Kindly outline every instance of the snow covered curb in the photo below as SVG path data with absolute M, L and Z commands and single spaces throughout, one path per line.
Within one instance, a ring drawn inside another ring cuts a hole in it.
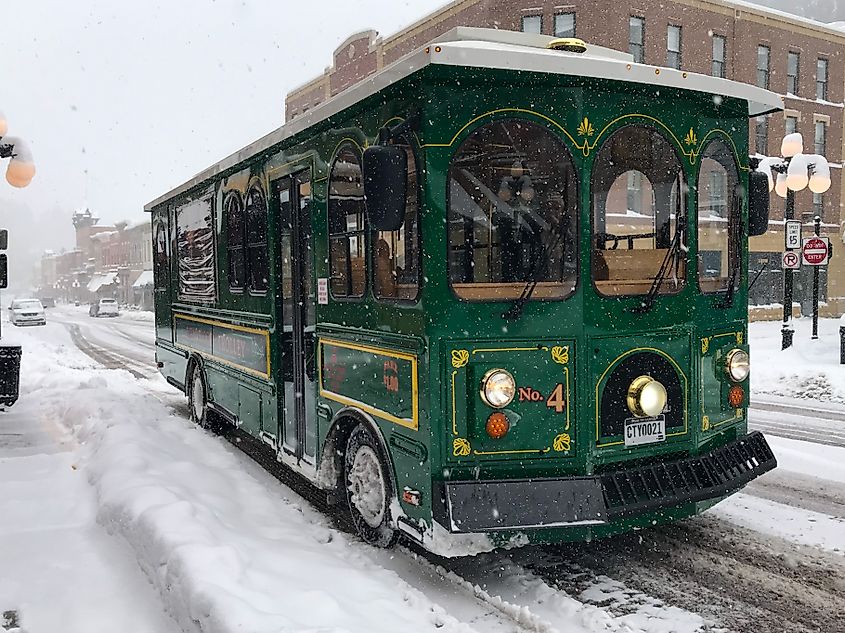
M 236 451 L 167 409 L 179 401 L 163 383 L 142 384 L 123 372 L 93 369 L 90 362 L 74 350 L 38 349 L 40 343 L 29 336 L 24 377 L 31 393 L 41 399 L 44 412 L 71 429 L 81 445 L 77 467 L 85 473 L 98 498 L 98 521 L 110 532 L 124 537 L 135 550 L 140 564 L 161 595 L 166 607 L 184 630 L 208 633 L 303 631 L 365 631 L 374 633 L 404 631 L 442 631 L 458 633 L 471 631 L 393 573 L 368 560 L 365 547 L 354 547 L 343 534 L 314 519 L 281 484 L 271 491 L 247 471 Z

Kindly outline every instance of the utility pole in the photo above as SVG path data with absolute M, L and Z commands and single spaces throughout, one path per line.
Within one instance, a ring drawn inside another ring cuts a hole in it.
M 813 266 L 813 303 L 812 326 L 812 340 L 818 340 L 819 297 L 819 266 Z M 814 233 L 816 237 L 820 237 L 821 219 L 817 214 L 814 219 Z
M 784 268 L 783 320 L 782 331 L 782 351 L 793 345 L 794 330 L 791 323 L 792 315 L 793 291 L 793 270 Z M 794 219 L 795 213 L 795 192 L 791 189 L 787 189 L 786 197 L 785 218 L 784 226 L 786 226 L 786 222 Z M 787 168 L 791 159 L 788 157 L 785 161 Z

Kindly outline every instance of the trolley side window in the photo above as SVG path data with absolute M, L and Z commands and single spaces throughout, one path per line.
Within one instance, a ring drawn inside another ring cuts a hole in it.
M 531 299 L 563 299 L 574 292 L 577 279 L 577 248 L 576 244 L 578 209 L 577 174 L 569 152 L 560 139 L 542 126 L 525 120 L 505 119 L 481 126 L 465 140 L 456 153 L 449 170 L 448 253 L 450 284 L 459 299 L 497 301 L 518 299 L 528 284 L 536 283 Z
M 179 298 L 187 300 L 212 301 L 216 298 L 215 279 L 216 265 L 215 261 L 212 216 L 212 194 L 184 203 L 176 209 L 177 247 L 178 253 Z
M 404 224 L 397 231 L 376 231 L 373 240 L 374 293 L 377 298 L 382 299 L 404 301 L 413 301 L 417 298 L 419 290 L 419 221 L 418 217 L 419 203 L 418 180 L 415 157 L 411 147 L 403 142 L 408 159 L 407 190 Z
M 258 182 L 251 184 L 247 194 L 246 207 L 246 257 L 248 264 L 249 291 L 258 294 L 264 294 L 268 287 L 269 268 L 268 261 L 267 236 L 267 205 L 265 193 Z
M 228 281 L 231 290 L 238 292 L 243 290 L 245 283 L 246 272 L 245 253 L 245 222 L 243 201 L 239 192 L 234 191 L 227 194 L 225 208 L 227 231 Z
M 731 279 L 738 285 L 739 278 L 734 268 L 740 265 L 741 225 L 741 213 L 743 197 L 739 182 L 739 174 L 734 154 L 726 143 L 716 139 L 707 146 L 701 160 L 697 187 L 698 199 L 698 274 L 700 290 L 704 293 L 713 293 L 727 290 Z
M 153 243 L 154 287 L 158 290 L 166 290 L 169 286 L 169 264 L 170 266 L 168 240 L 169 242 L 166 219 L 166 208 L 163 212 L 159 211 L 155 212 L 153 223 Z
M 331 278 L 330 285 L 332 295 L 337 298 L 362 297 L 365 291 L 367 274 L 365 245 L 366 221 L 361 164 L 361 160 L 357 152 L 351 147 L 343 147 L 337 155 L 331 169 L 330 176 L 328 208 L 330 271 Z
M 659 294 L 677 293 L 684 287 L 686 272 L 686 186 L 682 167 L 677 154 L 665 137 L 655 129 L 642 126 L 628 126 L 617 131 L 605 142 L 595 160 L 592 176 L 593 235 L 592 277 L 598 293 L 608 296 L 645 295 L 651 291 L 659 271 L 663 270 Z

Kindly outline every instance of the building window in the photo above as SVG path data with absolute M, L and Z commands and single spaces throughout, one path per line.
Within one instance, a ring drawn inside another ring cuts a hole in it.
M 209 194 L 203 197 L 188 202 L 176 208 L 176 223 L 179 285 L 179 297 L 187 300 L 212 301 L 216 298 L 215 277 L 216 268 L 214 246 L 214 234 L 212 220 L 212 207 L 213 195 Z
M 644 63 L 644 36 L 645 22 L 644 18 L 631 16 L 629 20 L 629 52 L 633 57 L 635 62 L 640 63 Z
M 245 221 L 243 203 L 239 192 L 231 192 L 226 198 L 225 207 L 227 231 L 228 277 L 230 289 L 241 292 L 245 284 L 245 251 L 244 247 L 245 237 Z
M 530 16 L 522 16 L 522 31 L 526 33 L 533 33 L 538 34 L 542 33 L 542 16 L 538 15 L 534 15 Z
M 824 195 L 820 193 L 813 193 L 813 215 L 823 219 L 824 215 Z
M 787 87 L 786 89 L 788 94 L 797 95 L 799 94 L 799 80 L 800 58 L 800 54 L 796 52 L 788 52 L 787 75 Z
M 405 149 L 408 162 L 405 216 L 402 226 L 397 231 L 380 231 L 375 233 L 373 261 L 374 273 L 374 293 L 377 298 L 405 301 L 412 301 L 417 298 L 419 290 L 419 256 L 418 181 L 415 157 L 410 145 L 403 139 L 400 145 Z
M 760 116 L 756 118 L 755 129 L 755 150 L 757 154 L 768 155 L 768 117 L 764 116 Z
M 763 45 L 759 45 L 757 51 L 757 86 L 767 89 L 769 88 L 770 64 L 770 47 Z
M 827 126 L 824 121 L 815 121 L 815 153 L 824 157 L 826 153 L 826 130 Z
M 680 70 L 681 64 L 682 36 L 682 27 L 669 24 L 667 31 L 667 66 Z
M 267 210 L 266 197 L 260 185 L 256 183 L 249 188 L 246 200 L 246 258 L 248 269 L 249 290 L 258 293 L 265 293 L 268 287 L 269 265 L 267 243 Z
M 785 123 L 785 134 L 787 135 L 792 134 L 797 132 L 798 128 L 798 118 L 794 116 L 786 116 Z
M 828 59 L 819 58 L 817 61 L 816 88 L 816 95 L 818 100 L 828 100 Z
M 726 37 L 714 34 L 712 44 L 712 57 L 713 55 L 711 73 L 713 77 L 726 78 Z
M 554 24 L 556 37 L 571 38 L 576 37 L 576 15 L 573 11 L 568 13 L 562 13 L 555 15 L 555 19 Z
M 350 147 L 344 147 L 338 154 L 331 168 L 328 205 L 330 274 L 331 276 L 330 287 L 334 297 L 360 297 L 364 294 L 366 283 L 366 253 L 365 249 L 366 219 L 360 156 Z

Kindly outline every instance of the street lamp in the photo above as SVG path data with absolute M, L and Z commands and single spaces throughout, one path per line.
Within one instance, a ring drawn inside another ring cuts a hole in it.
M 781 157 L 768 157 L 761 160 L 757 168 L 768 176 L 770 192 L 773 188 L 778 196 L 786 199 L 784 227 L 787 221 L 793 220 L 795 215 L 795 193 L 809 187 L 812 192 L 820 194 L 831 188 L 831 176 L 829 163 L 823 156 L 814 154 L 808 155 L 803 153 L 803 137 L 799 132 L 785 135 L 781 147 Z M 784 268 L 783 324 L 782 329 L 782 349 L 791 348 L 794 332 L 791 322 L 792 314 L 793 270 Z
M 17 188 L 23 188 L 30 184 L 35 174 L 35 167 L 32 155 L 27 144 L 19 138 L 5 136 L 8 130 L 8 125 L 5 117 L 0 111 L 0 158 L 11 158 L 6 173 L 6 179 L 9 184 Z

